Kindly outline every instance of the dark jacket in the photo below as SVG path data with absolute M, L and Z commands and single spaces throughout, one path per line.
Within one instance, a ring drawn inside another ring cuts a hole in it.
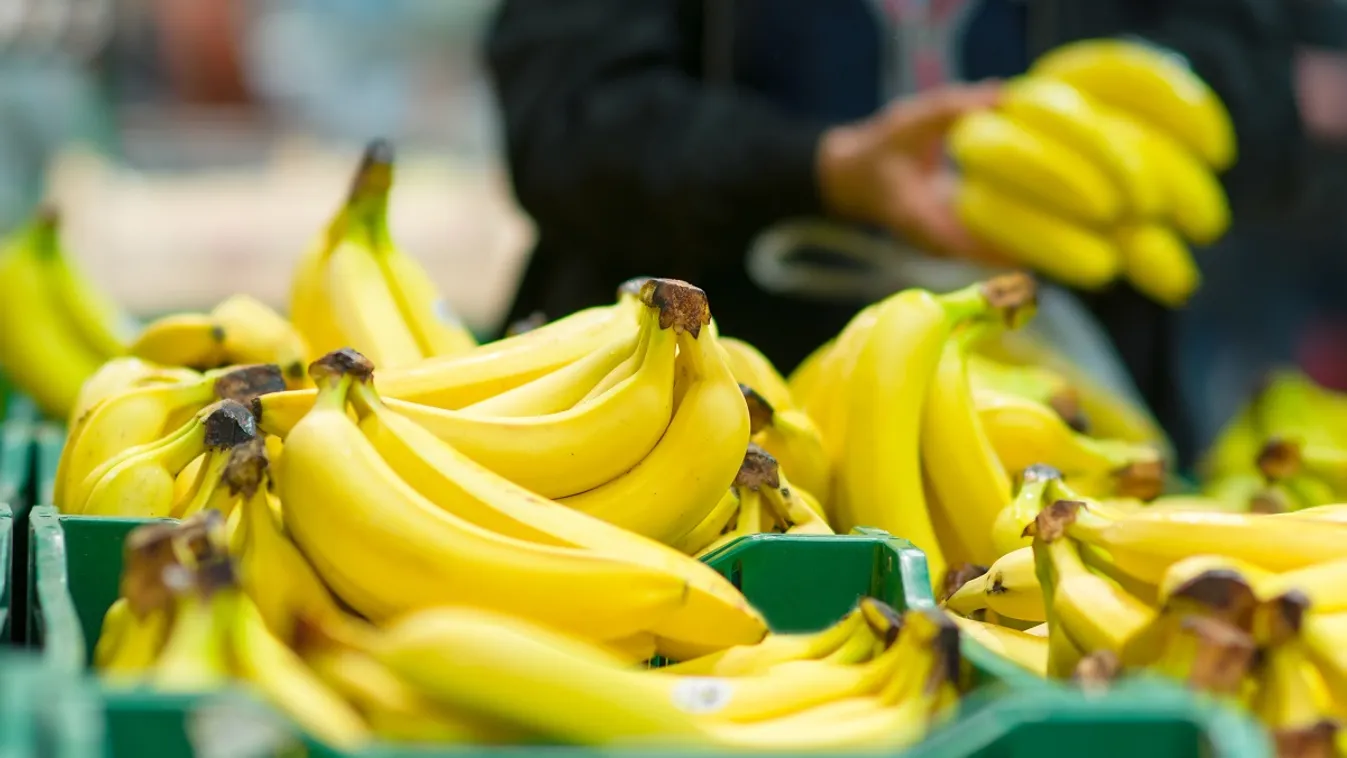
M 866 116 L 896 93 L 887 77 L 901 36 L 884 27 L 872 1 L 845 0 L 505 0 L 488 38 L 488 63 L 503 113 L 509 164 L 517 199 L 536 221 L 540 238 L 513 305 L 511 319 L 540 310 L 551 317 L 613 299 L 616 282 L 646 274 L 684 278 L 705 288 L 722 331 L 751 340 L 788 372 L 808 352 L 836 333 L 855 310 L 857 303 L 805 303 L 767 294 L 749 282 L 743 254 L 756 233 L 784 219 L 823 214 L 815 180 L 815 145 L 824 127 Z M 1224 99 L 1236 124 L 1241 159 L 1228 180 L 1240 216 L 1282 213 L 1295 202 L 1303 147 L 1289 78 L 1297 3 L 1293 0 L 986 0 L 1001 17 L 965 25 L 968 45 L 952 54 L 970 69 L 1003 29 L 1008 53 L 976 74 L 1013 75 L 1037 54 L 1068 40 L 1130 33 L 1142 35 L 1181 52 Z M 1154 364 L 1156 337 L 1166 331 L 1163 313 L 1127 292 L 1091 298 L 1146 393 L 1173 382 Z

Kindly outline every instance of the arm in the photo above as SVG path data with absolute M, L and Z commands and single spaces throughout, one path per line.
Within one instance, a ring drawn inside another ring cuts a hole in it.
M 748 93 L 701 82 L 689 73 L 698 48 L 672 0 L 506 0 L 491 32 L 487 48 L 488 62 L 503 112 L 508 155 L 517 198 L 548 234 L 636 257 L 651 270 L 676 270 L 668 262 L 740 250 L 754 232 L 782 218 L 820 211 L 814 158 L 822 126 L 785 115 Z

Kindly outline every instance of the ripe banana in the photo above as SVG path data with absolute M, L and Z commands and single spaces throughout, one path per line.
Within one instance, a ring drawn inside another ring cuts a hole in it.
M 708 554 L 712 545 L 728 530 L 736 526 L 742 502 L 739 486 L 732 486 L 722 496 L 716 505 L 696 527 L 670 546 L 681 552 L 694 556 Z
M 287 529 L 327 585 L 350 606 L 375 622 L 417 609 L 446 604 L 461 604 L 523 614 L 589 639 L 612 639 L 652 629 L 688 606 L 687 581 L 668 572 L 582 550 L 531 543 L 481 528 L 434 505 L 398 476 L 347 415 L 347 397 L 354 380 L 368 380 L 369 362 L 348 351 L 329 355 L 310 368 L 321 398 L 286 439 L 279 488 Z M 564 589 L 585 586 L 588 592 L 578 596 Z
M 188 369 L 158 366 L 130 356 L 123 356 L 108 360 L 83 384 L 67 419 L 67 429 L 72 429 L 78 425 L 86 414 L 105 399 L 139 387 L 163 384 L 179 384 L 195 382 L 202 377 L 199 373 Z
M 1167 200 L 1156 176 L 1150 171 L 1140 142 L 1132 131 L 1121 129 L 1087 97 L 1069 84 L 1051 79 L 1023 76 L 1007 81 L 997 108 L 1010 119 L 1028 129 L 1056 140 L 1103 170 L 1121 193 L 1123 211 L 1129 218 L 1150 218 L 1161 214 Z
M 1012 365 L 975 352 L 966 356 L 969 385 L 974 393 L 1002 394 L 1016 396 L 1050 407 L 1070 426 L 1077 431 L 1088 429 L 1089 422 L 1080 407 L 1079 398 L 1075 388 L 1058 372 L 1044 366 L 1032 365 Z
M 226 334 L 224 328 L 210 314 L 198 313 L 177 313 L 162 317 L 146 325 L 129 347 L 129 353 L 133 356 L 163 365 L 188 367 L 197 371 L 217 368 L 230 363 L 226 350 Z
M 749 439 L 749 415 L 739 387 L 722 357 L 711 332 L 702 328 L 710 319 L 701 291 L 684 284 L 689 306 L 673 326 L 678 339 L 676 406 L 671 420 L 652 450 L 629 471 L 595 488 L 560 500 L 563 504 L 667 544 L 681 538 L 694 528 L 714 507 L 734 479 Z
M 721 535 L 693 555 L 698 559 L 702 559 L 743 538 L 763 532 L 763 523 L 766 512 L 763 494 L 759 488 L 747 487 L 739 489 L 738 496 L 739 507 L 725 527 Z
M 1162 218 L 1169 219 L 1186 238 L 1199 245 L 1210 245 L 1224 234 L 1231 222 L 1231 212 L 1226 194 L 1218 178 L 1199 159 L 1190 148 L 1178 142 L 1170 135 L 1134 120 L 1128 114 L 1114 113 L 1112 118 L 1121 131 L 1132 130 L 1141 143 L 1152 175 L 1160 181 L 1166 199 L 1167 213 Z
M 1063 45 L 1038 58 L 1030 69 L 1030 75 L 1059 80 L 1072 85 L 1085 94 L 1110 106 L 1129 112 L 1182 142 L 1218 171 L 1228 168 L 1236 159 L 1236 141 L 1229 114 L 1216 94 L 1177 56 L 1138 42 L 1093 38 Z
M 1267 635 L 1267 649 L 1261 664 L 1259 687 L 1250 705 L 1252 710 L 1273 733 L 1275 741 L 1281 733 L 1293 733 L 1312 728 L 1327 717 L 1330 704 L 1326 700 L 1325 683 L 1316 667 L 1312 666 L 1309 646 L 1301 634 L 1305 605 L 1297 602 L 1295 597 L 1269 603 L 1271 619 L 1267 623 L 1268 628 L 1259 630 Z
M 1154 300 L 1172 308 L 1184 305 L 1200 285 L 1201 275 L 1189 249 L 1170 228 L 1156 224 L 1124 225 L 1115 231 L 1123 259 L 1123 274 L 1137 290 Z
M 173 616 L 172 628 L 149 675 L 149 682 L 157 689 L 173 692 L 203 692 L 223 687 L 230 675 L 227 625 L 234 599 L 228 589 L 228 564 L 214 563 L 191 572 L 190 585 L 180 590 Z
M 54 418 L 66 418 L 74 404 L 82 384 L 108 356 L 96 352 L 79 335 L 64 305 L 58 300 L 44 263 L 60 255 L 56 215 L 45 211 L 17 231 L 0 246 L 0 360 L 9 378 L 31 396 L 44 413 Z
M 1046 504 L 1051 481 L 1061 478 L 1061 473 L 1050 466 L 1035 464 L 1024 469 L 1020 477 L 1019 488 L 1012 499 L 1006 503 L 991 521 L 990 534 L 994 550 L 1002 558 L 1032 544 L 1032 540 L 1026 528 L 1033 523 Z
M 812 496 L 819 495 L 827 497 L 832 487 L 832 471 L 821 433 L 812 420 L 801 410 L 777 407 L 764 395 L 741 383 L 741 388 L 749 408 L 753 440 L 775 458 L 782 470 L 789 472 L 792 481 Z
M 1107 226 L 1118 218 L 1123 202 L 1119 190 L 1096 164 L 1067 145 L 1058 142 L 1050 136 L 1030 129 L 1005 114 L 992 111 L 979 111 L 964 116 L 954 125 L 948 137 L 949 150 L 964 174 L 990 184 L 1002 192 L 1025 198 L 1027 203 L 1047 214 L 1065 216 L 1085 225 Z
M 362 434 L 393 471 L 431 504 L 476 526 L 505 536 L 546 545 L 586 549 L 598 555 L 629 561 L 681 576 L 687 585 L 687 627 L 681 630 L 672 619 L 659 628 L 663 635 L 722 646 L 747 643 L 761 639 L 766 630 L 764 620 L 726 580 L 710 568 L 666 546 L 548 500 L 494 474 L 434 436 L 413 421 L 384 405 L 371 385 L 363 382 L 351 390 Z
M 1159 495 L 1163 487 L 1164 464 L 1159 451 L 1148 445 L 1098 439 L 1075 432 L 1050 408 L 1018 397 L 984 391 L 974 395 L 979 417 L 990 443 L 1008 472 L 1020 472 L 1035 464 L 1047 464 L 1069 478 L 1110 480 L 1111 490 L 1120 495 L 1150 499 Z
M 956 211 L 961 220 L 973 234 L 1027 266 L 1065 284 L 1089 290 L 1097 289 L 1112 281 L 1121 270 L 1121 254 L 1114 242 L 1085 226 L 1055 215 L 1022 199 L 1013 189 L 1004 189 L 976 175 L 964 177 L 956 199 Z
M 945 607 L 956 613 L 967 616 L 978 610 L 989 609 L 1001 616 L 1028 622 L 1046 621 L 1042 588 L 1037 578 L 1032 548 L 1027 546 L 1005 554 L 990 566 L 986 572 L 968 581 L 946 599 Z
M 280 367 L 289 388 L 303 387 L 307 378 L 308 349 L 302 337 L 286 319 L 261 302 L 249 296 L 240 294 L 232 296 L 218 304 L 209 315 L 225 331 L 223 344 L 226 360 L 231 364 L 271 363 Z
M 89 493 L 83 502 L 72 502 L 71 513 L 149 518 L 168 516 L 174 506 L 175 476 L 194 459 L 211 449 L 236 447 L 257 435 L 255 423 L 247 408 L 232 400 L 223 400 L 203 410 L 180 430 L 161 441 L 131 448 L 93 471 L 82 486 Z
M 1029 634 L 1025 632 L 954 615 L 950 616 L 963 634 L 1003 657 L 1040 676 L 1046 676 L 1048 645 L 1046 637 Z
M 840 494 L 831 522 L 841 534 L 857 526 L 871 526 L 904 536 L 926 552 L 932 577 L 941 577 L 945 566 L 927 508 L 922 483 L 920 453 L 921 411 L 944 344 L 952 330 L 967 321 L 1001 319 L 1028 304 L 1033 296 L 1032 279 L 1011 273 L 939 297 L 920 289 L 906 290 L 880 303 L 875 324 L 869 331 L 849 379 L 850 385 L 845 451 L 837 474 Z

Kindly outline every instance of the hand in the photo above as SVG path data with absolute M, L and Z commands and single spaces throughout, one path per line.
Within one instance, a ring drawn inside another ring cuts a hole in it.
M 972 236 L 955 215 L 953 201 L 958 179 L 943 161 L 943 138 L 954 122 L 965 113 L 995 106 L 1001 92 L 998 82 L 964 86 L 950 86 L 894 102 L 878 114 L 854 124 L 835 127 L 825 132 L 819 147 L 818 170 L 823 201 L 831 213 L 850 220 L 879 225 L 933 253 L 1004 266 L 1008 260 Z

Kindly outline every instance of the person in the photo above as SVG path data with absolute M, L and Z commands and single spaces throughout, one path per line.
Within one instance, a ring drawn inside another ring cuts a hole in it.
M 1304 126 L 1292 77 L 1297 29 L 1342 27 L 1340 5 L 1272 0 L 1093 0 L 981 0 L 504 0 L 487 37 L 486 58 L 503 116 L 507 158 L 516 198 L 536 222 L 539 237 L 509 313 L 512 320 L 539 311 L 553 316 L 612 300 L 614 283 L 646 273 L 683 278 L 705 288 L 722 332 L 748 339 L 786 371 L 845 325 L 858 303 L 808 301 L 766 293 L 749 279 L 744 253 L 761 232 L 794 218 L 819 216 L 886 232 L 934 254 L 994 263 L 1002 259 L 962 228 L 949 205 L 957 180 L 942 158 L 941 136 L 962 113 L 995 105 L 1001 78 L 1021 72 L 1040 53 L 1071 40 L 1132 34 L 1182 54 L 1224 100 L 1236 127 L 1240 160 L 1226 180 L 1237 216 L 1275 216 L 1294 206 L 1304 179 Z M 1185 448 L 1172 377 L 1170 315 L 1121 285 L 1085 298 L 1113 339 L 1133 378 L 1180 448 Z

